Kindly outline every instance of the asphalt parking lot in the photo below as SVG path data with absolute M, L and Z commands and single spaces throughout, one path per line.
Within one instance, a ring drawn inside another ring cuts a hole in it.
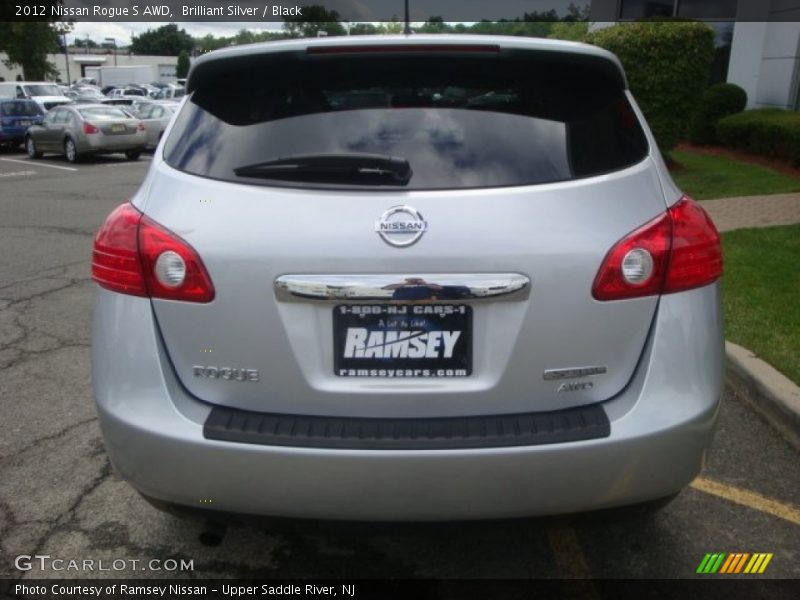
M 417 524 L 324 523 L 242 518 L 229 516 L 178 518 L 156 511 L 113 473 L 104 452 L 93 407 L 90 377 L 91 282 L 89 264 L 93 234 L 111 209 L 134 194 L 149 165 L 148 156 L 131 163 L 118 154 L 71 165 L 56 156 L 30 162 L 23 153 L 0 151 L 0 408 L 0 577 L 352 577 L 520 578 L 539 577 L 650 578 L 724 577 L 694 574 L 706 553 L 726 552 L 773 553 L 765 574 L 747 577 L 800 578 L 800 454 L 752 411 L 737 389 L 726 388 L 718 431 L 703 474 L 671 504 L 652 517 L 635 510 L 555 518 L 469 523 Z M 142 561 L 111 572 L 16 570 L 15 558 L 20 555 L 49 555 L 53 558 Z M 194 571 L 143 570 L 141 564 L 152 559 L 193 560 Z

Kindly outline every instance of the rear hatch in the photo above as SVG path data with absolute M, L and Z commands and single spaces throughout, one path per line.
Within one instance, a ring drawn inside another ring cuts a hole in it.
M 194 246 L 209 272 L 216 294 L 209 304 L 153 299 L 154 312 L 170 359 L 182 383 L 197 398 L 215 404 L 256 411 L 345 416 L 443 416 L 548 411 L 603 401 L 619 393 L 630 379 L 645 343 L 659 298 L 655 296 L 603 303 L 592 298 L 592 284 L 603 258 L 616 241 L 666 209 L 642 126 L 634 115 L 619 66 L 611 56 L 587 47 L 515 42 L 443 45 L 415 38 L 415 46 L 270 45 L 280 51 L 227 52 L 197 64 L 188 85 L 191 95 L 175 120 L 149 188 L 144 212 Z M 589 368 L 595 374 L 576 378 L 575 369 Z M 413 313 L 398 319 L 399 305 Z

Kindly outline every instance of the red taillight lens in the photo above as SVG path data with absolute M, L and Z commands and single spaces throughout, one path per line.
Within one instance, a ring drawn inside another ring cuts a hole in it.
M 596 300 L 612 300 L 652 295 L 661 292 L 669 255 L 672 224 L 669 216 L 665 213 L 634 231 L 617 243 L 608 253 L 595 279 L 592 292 Z M 638 249 L 648 252 L 652 259 L 652 268 L 649 277 L 638 284 L 629 282 L 623 273 L 623 262 L 626 256 Z
M 664 294 L 700 287 L 714 281 L 722 275 L 723 267 L 722 252 L 719 233 L 708 215 L 700 205 L 688 197 L 684 197 L 669 210 L 673 225 L 672 248 L 669 268 L 664 286 Z
M 184 240 L 141 213 L 127 202 L 114 210 L 103 225 L 95 238 L 92 265 L 92 278 L 101 286 L 119 293 L 194 302 L 209 302 L 214 299 L 215 292 L 209 276 L 201 260 L 193 248 Z
M 145 127 L 144 123 L 140 122 L 139 121 L 137 129 L 140 131 L 145 131 Z
M 115 209 L 106 220 L 95 237 L 92 260 L 92 279 L 103 287 L 121 293 L 140 296 L 148 296 L 138 253 L 138 229 L 142 214 L 127 202 Z
M 705 211 L 691 198 L 685 196 L 665 213 L 634 231 L 618 242 L 607 254 L 594 281 L 592 292 L 594 298 L 602 301 L 624 299 L 687 290 L 711 283 L 722 275 L 722 258 L 719 234 Z
M 83 132 L 86 134 L 94 134 L 99 132 L 98 128 L 92 124 L 88 122 L 84 122 L 83 125 Z
M 385 44 L 381 45 L 345 45 L 323 46 L 312 46 L 307 48 L 307 54 L 358 54 L 367 53 L 371 54 L 386 53 L 418 53 L 422 52 L 433 53 L 499 53 L 501 47 L 491 44 Z
M 209 302 L 214 299 L 215 292 L 209 276 L 200 258 L 192 247 L 181 238 L 144 215 L 139 228 L 139 248 L 148 287 L 151 297 L 197 302 Z M 183 271 L 179 285 L 166 284 L 164 279 L 157 276 L 156 269 L 159 258 L 165 253 L 169 256 L 177 255 L 176 260 L 183 263 Z

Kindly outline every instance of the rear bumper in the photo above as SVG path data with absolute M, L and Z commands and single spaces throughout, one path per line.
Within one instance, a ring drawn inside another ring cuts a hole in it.
M 86 135 L 78 142 L 79 152 L 90 153 L 95 153 L 118 152 L 132 150 L 144 150 L 146 141 L 144 132 L 137 132 L 133 134 L 113 136 L 109 135 Z
M 20 143 L 23 141 L 27 127 L 13 128 L 8 127 L 4 129 L 0 129 L 0 142 L 3 143 L 11 142 Z
M 678 492 L 699 473 L 713 430 L 722 389 L 722 328 L 717 284 L 662 298 L 649 340 L 635 375 L 624 391 L 604 405 L 612 426 L 609 438 L 541 445 L 449 450 L 353 450 L 268 446 L 204 439 L 203 424 L 212 407 L 189 396 L 175 379 L 157 333 L 148 300 L 96 289 L 93 370 L 95 395 L 107 451 L 118 473 L 144 494 L 173 503 L 238 512 L 294 517 L 387 520 L 436 520 L 507 517 L 575 512 L 645 501 Z

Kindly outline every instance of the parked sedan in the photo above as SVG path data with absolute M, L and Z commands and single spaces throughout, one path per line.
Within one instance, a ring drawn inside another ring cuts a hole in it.
M 152 103 L 143 105 L 136 114 L 144 125 L 146 130 L 146 149 L 156 148 L 166 128 L 179 105 L 178 103 L 157 101 Z
M 25 133 L 30 126 L 41 122 L 44 117 L 44 112 L 34 100 L 12 99 L 0 99 L 0 146 L 4 145 L 15 148 L 23 142 Z
M 29 158 L 40 158 L 44 152 L 64 154 L 69 162 L 75 162 L 85 155 L 107 153 L 124 152 L 127 158 L 136 161 L 145 145 L 145 127 L 139 120 L 117 107 L 96 104 L 86 105 L 61 106 L 48 112 L 40 125 L 33 126 L 25 133 L 25 145 Z

